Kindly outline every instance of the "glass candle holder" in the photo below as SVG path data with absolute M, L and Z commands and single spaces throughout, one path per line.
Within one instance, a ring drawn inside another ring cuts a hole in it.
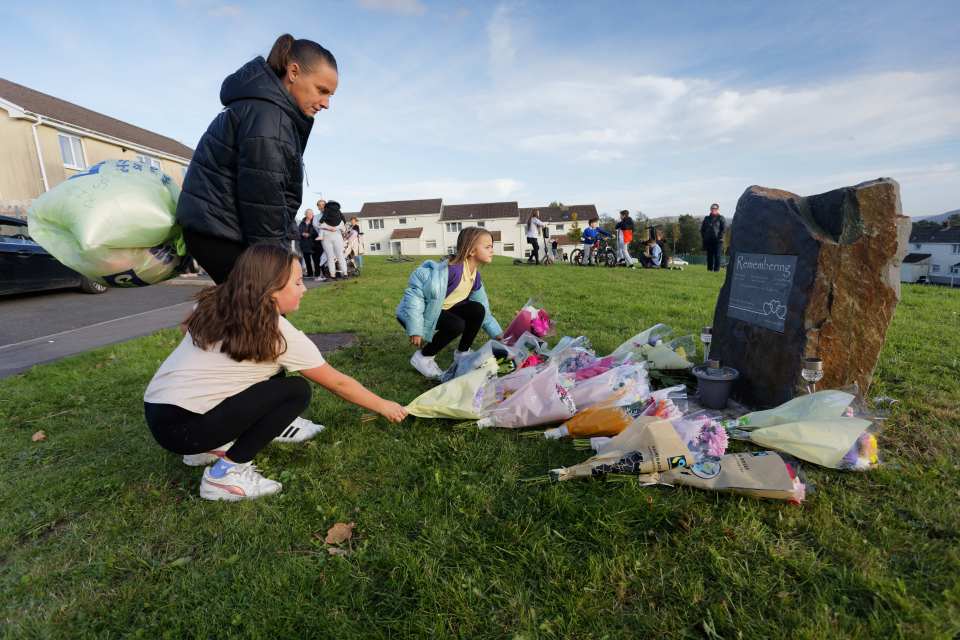
M 807 389 L 808 393 L 815 393 L 816 383 L 823 378 L 823 364 L 821 359 L 815 358 L 807 358 L 803 360 L 803 367 L 801 373 L 802 378 L 807 382 Z
M 710 352 L 710 348 L 712 341 L 712 326 L 707 326 L 702 328 L 700 336 L 700 339 L 703 344 L 704 362 L 708 361 Z

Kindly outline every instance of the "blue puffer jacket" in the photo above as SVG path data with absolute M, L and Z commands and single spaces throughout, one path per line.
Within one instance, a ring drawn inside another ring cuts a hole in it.
M 426 343 L 431 340 L 436 331 L 436 327 L 448 289 L 448 262 L 427 260 L 418 267 L 411 275 L 401 300 L 396 310 L 396 316 L 405 327 L 408 336 L 420 335 Z M 469 299 L 481 303 L 486 312 L 482 328 L 491 338 L 502 334 L 502 329 L 490 310 L 485 289 L 482 285 L 470 294 Z

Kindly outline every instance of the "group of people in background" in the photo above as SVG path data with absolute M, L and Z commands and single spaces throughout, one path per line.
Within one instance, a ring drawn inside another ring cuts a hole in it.
M 321 281 L 327 280 L 322 273 L 324 264 L 327 269 L 329 279 L 343 279 L 349 276 L 347 261 L 352 259 L 358 272 L 362 267 L 362 232 L 357 217 L 351 217 L 348 225 L 342 213 L 340 204 L 335 201 L 327 201 L 320 199 L 316 204 L 319 214 L 308 208 L 298 227 L 299 250 L 301 257 L 301 265 L 306 277 Z

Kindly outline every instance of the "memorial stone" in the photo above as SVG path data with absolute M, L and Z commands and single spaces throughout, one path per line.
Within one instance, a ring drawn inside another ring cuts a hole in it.
M 866 394 L 899 296 L 899 270 L 910 233 L 910 219 L 902 215 L 898 183 L 885 178 L 808 197 L 757 186 L 749 187 L 739 199 L 733 220 L 726 276 L 714 313 L 711 357 L 741 371 L 732 395 L 747 405 L 760 408 L 778 405 L 803 392 L 802 363 L 804 358 L 822 359 L 824 376 L 819 388 L 834 388 L 856 383 Z

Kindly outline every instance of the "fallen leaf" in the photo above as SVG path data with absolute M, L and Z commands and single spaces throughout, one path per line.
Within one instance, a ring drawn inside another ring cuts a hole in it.
M 30 439 L 34 442 L 46 441 L 47 437 L 44 431 L 41 430 L 34 433 Z
M 330 556 L 337 556 L 341 557 L 350 555 L 351 551 L 350 550 L 337 547 L 328 547 L 327 550 Z
M 346 524 L 338 522 L 331 527 L 328 531 L 325 540 L 326 544 L 341 544 L 348 541 L 352 538 L 355 523 L 353 522 Z

